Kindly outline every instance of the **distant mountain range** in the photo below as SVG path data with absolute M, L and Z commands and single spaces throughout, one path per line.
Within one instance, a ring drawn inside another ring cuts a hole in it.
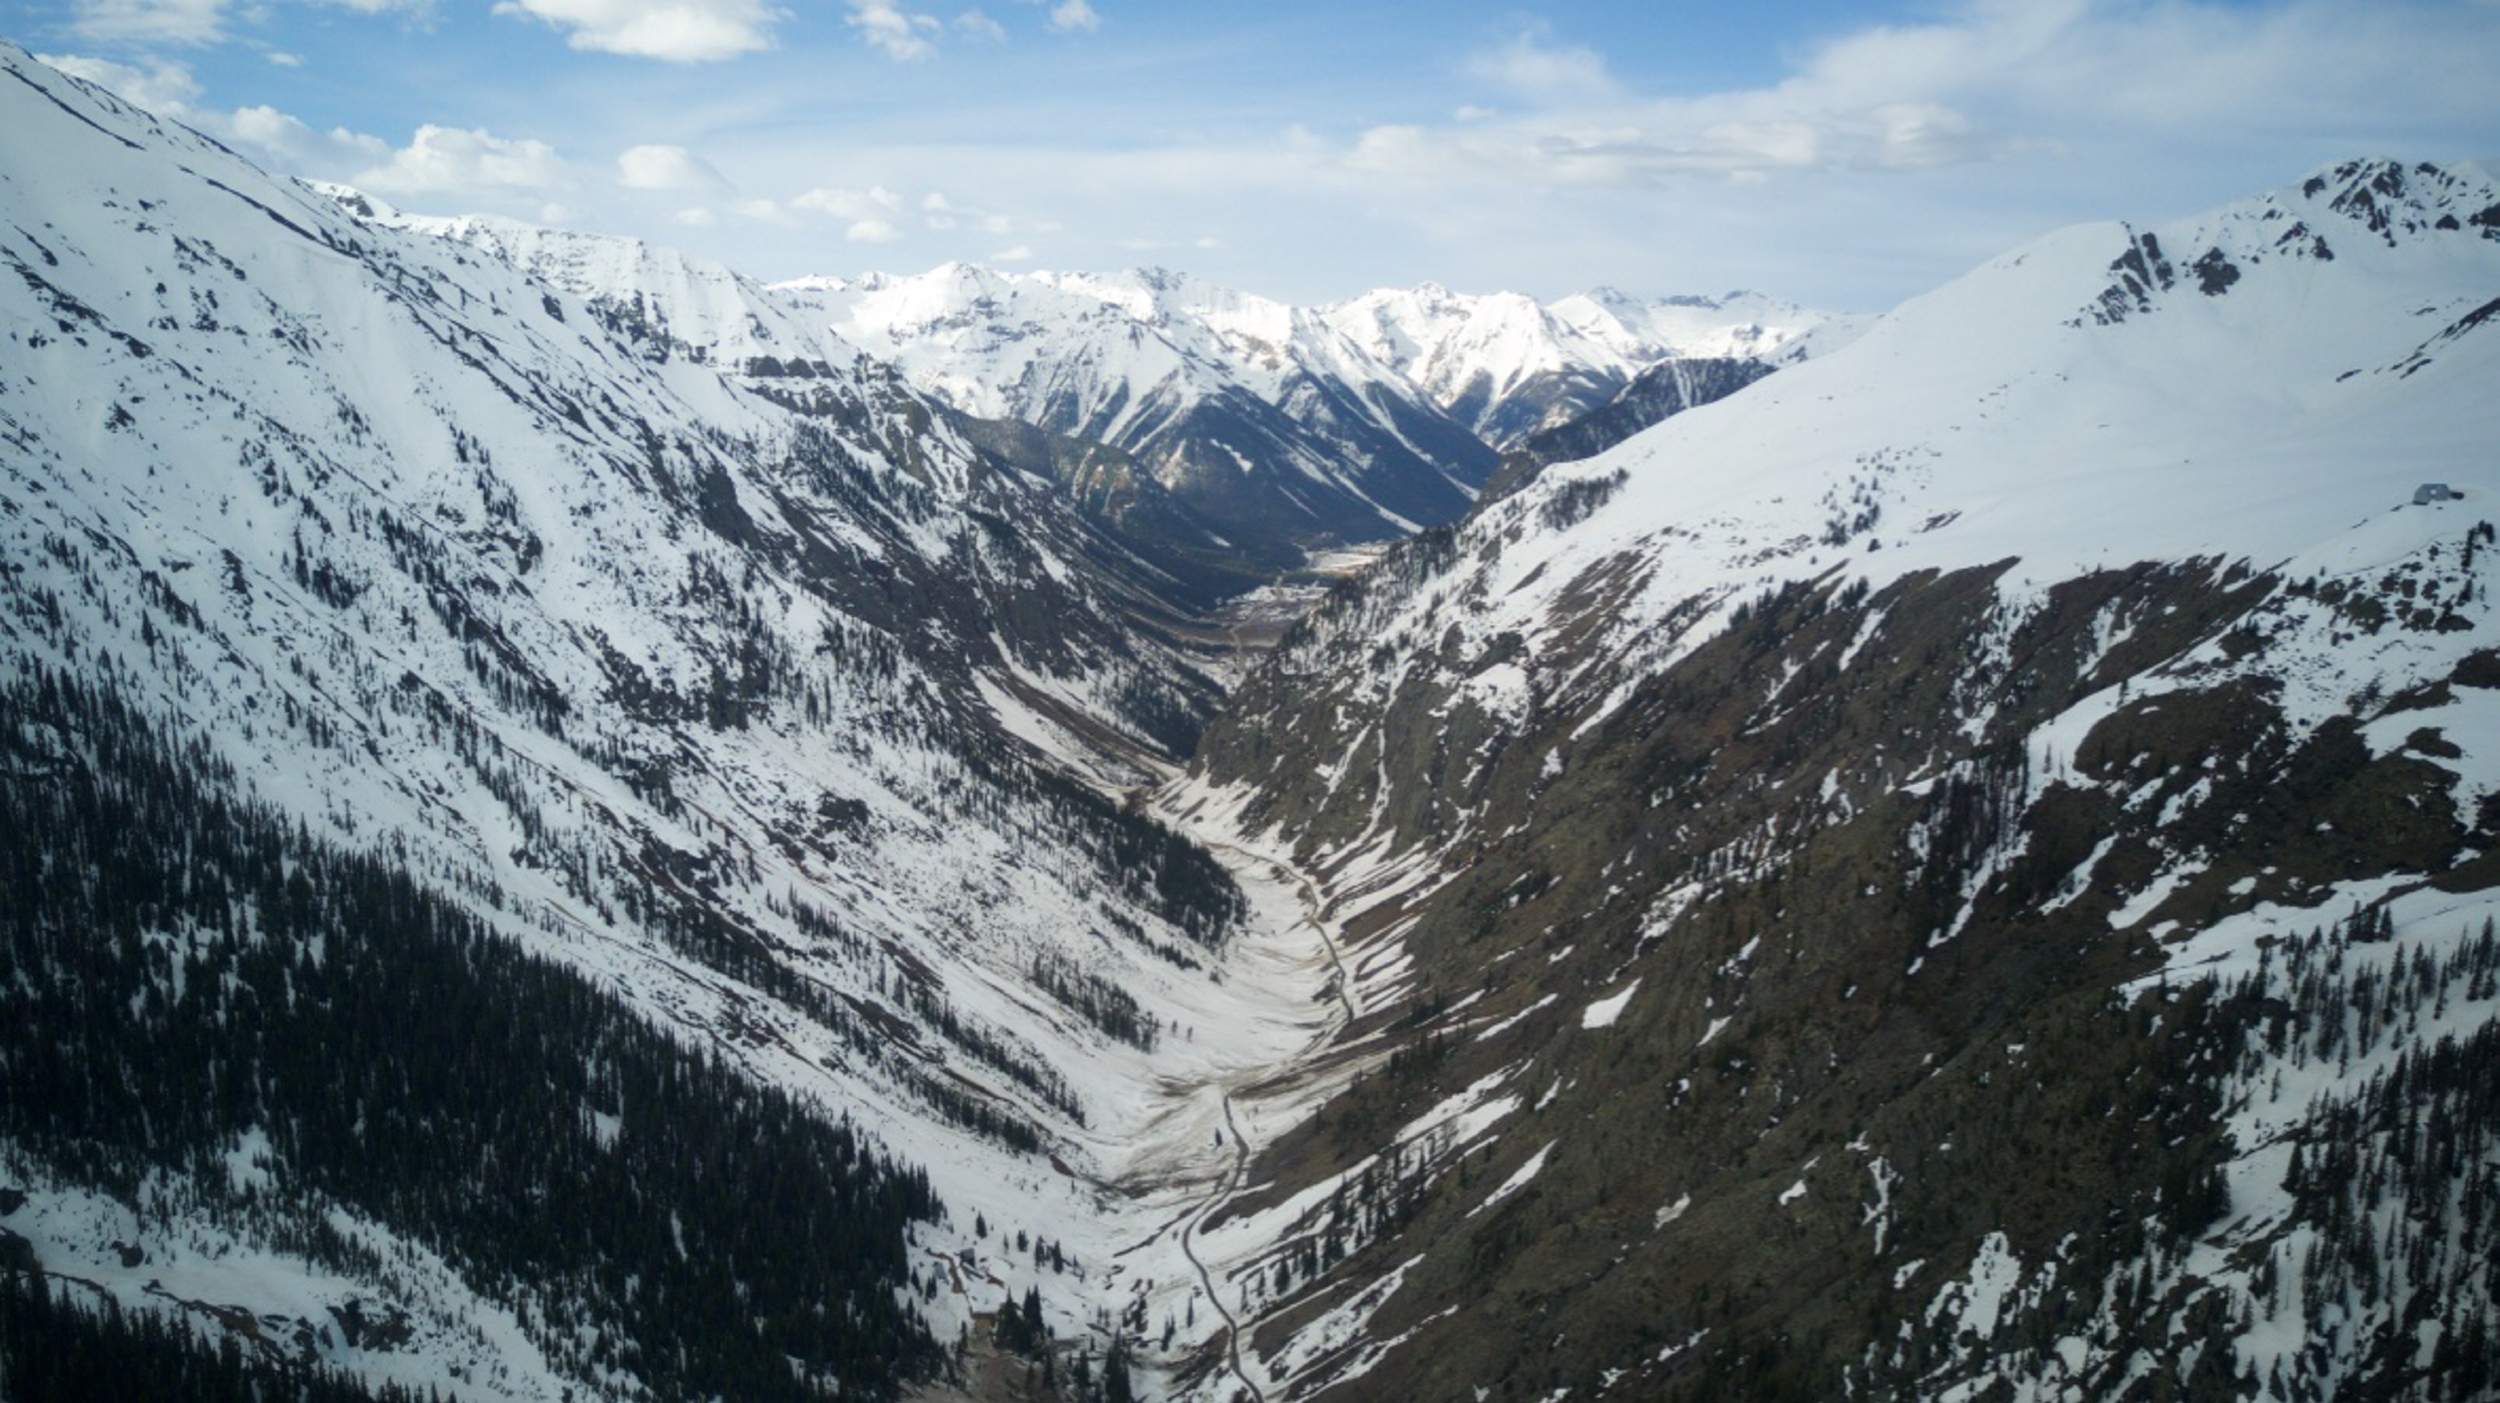
M 1013 273 L 954 263 L 915 276 L 814 277 L 765 286 L 718 264 L 636 239 L 541 227 L 500 217 L 408 215 L 347 186 L 316 186 L 367 221 L 468 244 L 586 299 L 610 328 L 661 355 L 799 383 L 834 367 L 892 367 L 940 404 L 974 420 L 1026 424 L 1044 436 L 976 431 L 992 450 L 1061 485 L 1194 598 L 1240 588 L 1298 565 L 1307 549 L 1394 539 L 1463 516 L 1511 448 L 1610 403 L 1647 370 L 1690 360 L 1774 366 L 1846 343 L 1867 319 L 1824 315 L 1750 293 L 1638 300 L 1608 288 L 1543 304 L 1517 294 L 1459 295 L 1436 286 L 1376 291 L 1323 308 L 1291 306 L 1157 267 L 1114 274 Z M 1720 373 L 1688 384 L 1736 384 Z
M 1747 359 L 1777 365 L 1836 349 L 1862 331 L 1870 318 L 1821 313 L 1752 292 L 1640 299 L 1606 286 L 1543 304 L 1518 293 L 1463 295 L 1429 283 L 1414 288 L 1375 290 L 1322 310 L 1329 324 L 1405 377 L 1424 397 L 1496 448 L 1510 449 L 1534 433 L 1559 426 L 1612 400 L 1642 372 L 1663 362 L 1688 359 Z
M 1115 446 L 1239 545 L 1264 549 L 1389 539 L 1457 518 L 1518 440 L 1608 402 L 1646 368 L 1683 357 L 1787 362 L 1843 342 L 1860 324 L 1749 294 L 1640 301 L 1607 289 L 1543 305 L 1515 293 L 1470 297 L 1433 287 L 1378 291 L 1329 307 L 1297 307 L 1152 267 L 1111 275 L 1008 272 L 952 263 L 918 276 L 808 277 L 772 290 L 958 408 Z

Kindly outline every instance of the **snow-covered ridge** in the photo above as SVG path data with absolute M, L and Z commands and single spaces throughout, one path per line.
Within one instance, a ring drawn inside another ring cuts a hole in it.
M 1125 368 L 1152 380 L 1196 352 L 1273 401 L 1289 365 L 1328 373 L 1352 385 L 1386 383 L 1448 411 L 1473 395 L 1486 402 L 1464 421 L 1499 446 L 1555 420 L 1552 414 L 1516 432 L 1499 424 L 1504 405 L 1542 376 L 1583 375 L 1620 384 L 1650 365 L 1671 359 L 1745 357 L 1781 362 L 1801 359 L 1809 344 L 1825 352 L 1838 348 L 1870 319 L 1820 312 L 1750 291 L 1642 299 L 1608 286 L 1542 303 L 1518 293 L 1462 294 L 1429 282 L 1410 289 L 1377 289 L 1334 304 L 1303 308 L 1153 266 L 1114 273 L 1015 272 L 951 262 L 919 275 L 816 276 L 775 284 L 773 290 L 824 308 L 846 334 L 878 354 L 898 361 L 966 407 L 997 417 L 1017 412 L 1017 387 L 1030 367 L 1066 357 L 1061 341 L 1091 325 L 1147 328 L 1171 356 L 1145 351 Z
M 1156 1070 L 1240 1053 L 1239 1027 L 1271 1061 L 1301 1035 L 1243 1012 L 1263 986 L 1213 978 L 1240 899 L 1211 860 L 1178 844 L 1114 861 L 1124 843 L 1159 840 L 1072 777 L 1080 764 L 1145 773 L 1158 746 L 1181 747 L 1210 685 L 1121 611 L 1120 552 L 1045 484 L 983 457 L 930 400 L 719 269 L 633 244 L 463 220 L 424 225 L 268 174 L 226 147 L 0 46 L 0 491 L 0 669 L 106 686 L 150 727 L 223 762 L 313 841 L 374 855 L 525 949 L 579 973 L 648 1022 L 833 1115 L 932 1176 L 954 1219 L 913 1243 L 914 1267 L 965 1248 L 984 1261 L 917 1307 L 947 1335 L 993 1292 L 1041 1282 L 1063 1327 L 1091 1315 L 1087 1285 L 973 1233 L 976 1217 L 1044 1232 L 1090 1268 L 1127 1241 L 1126 1205 L 1077 1195 L 1068 1176 L 1121 1173 Z M 227 1247 L 261 1264 L 218 1304 L 307 1315 L 345 1290 L 467 1320 L 484 1292 L 458 1269 L 344 1283 L 275 1245 L 150 1224 L 150 1273 L 80 1272 L 108 1249 L 74 1174 L 34 1166 L 62 1229 L 36 1241 L 50 1268 L 137 1291 Z M 527 1343 L 492 1342 L 462 1395 L 556 1396 Z M 1035 969 L 1081 969 L 1150 1011 L 1121 1025 L 1091 984 L 1038 987 Z M 1191 901 L 1155 892 L 1149 871 L 1176 862 L 1196 873 Z M 321 1357 L 367 1375 L 388 1371 L 333 1336 Z M 624 1380 L 568 1379 L 607 1396 L 637 1396 Z M 170 927 L 133 934 L 181 947 L 197 933 Z M 1182 1046 L 1175 1014 L 1207 1028 Z
M 591 301 L 620 333 L 646 341 L 654 357 L 680 356 L 734 370 L 772 363 L 850 368 L 861 354 L 818 320 L 796 317 L 760 284 L 719 263 L 633 238 L 544 227 L 494 215 L 434 216 L 405 213 L 364 192 L 328 182 L 304 182 L 368 224 L 432 236 L 478 249 L 553 287 Z
M 1493 450 L 1603 404 L 1645 369 L 1675 359 L 1743 357 L 1786 364 L 1843 343 L 1863 325 L 1750 293 L 1641 300 L 1607 287 L 1545 305 L 1512 293 L 1465 297 L 1434 286 L 1374 293 L 1331 307 L 1299 307 L 1158 267 L 1099 273 L 1009 272 L 955 262 L 916 276 L 806 277 L 764 287 L 722 265 L 633 239 L 541 227 L 493 216 L 414 216 L 345 186 L 311 185 L 365 222 L 471 246 L 587 301 L 610 329 L 643 345 L 648 354 L 767 374 L 828 375 L 873 356 L 956 409 L 987 419 L 1012 419 L 1125 451 L 1235 541 L 1269 549 L 1390 538 L 1459 516 L 1497 464 Z
M 1878 320 L 1852 345 L 1785 370 L 1739 396 L 1674 418 L 1595 458 L 1553 468 L 1536 488 L 1473 523 L 1469 537 L 1512 537 L 1484 581 L 1494 605 L 1477 628 L 1535 627 L 1570 583 L 1603 559 L 1629 555 L 1646 581 L 1619 624 L 1628 640 L 1679 602 L 1842 569 L 1879 585 L 1908 572 L 2020 558 L 2020 576 L 2051 582 L 2101 565 L 2218 555 L 2269 567 L 2319 548 L 2436 480 L 2491 494 L 2500 409 L 2487 391 L 2500 364 L 2500 329 L 2487 309 L 2500 280 L 2500 189 L 2480 167 L 2353 163 L 2206 215 L 2146 228 L 2117 222 L 2070 227 L 2005 255 Z M 1570 526 L 1540 525 L 1552 498 L 1622 476 L 1623 487 Z
M 1674 358 L 1743 357 L 1786 363 L 1842 343 L 1862 325 L 1750 293 L 1643 300 L 1606 288 L 1544 304 L 1518 294 L 1458 295 L 1436 286 L 1373 292 L 1334 306 L 1300 307 L 1157 267 L 1110 273 L 1011 272 L 953 262 L 919 275 L 805 278 L 775 285 L 774 292 L 817 313 L 842 337 L 902 367 L 914 382 L 977 415 L 1018 418 L 1133 451 L 1176 486 L 1210 472 L 1268 476 L 1296 500 L 1257 502 L 1308 538 L 1314 525 L 1347 538 L 1377 538 L 1452 519 L 1491 470 L 1490 451 L 1603 404 L 1645 369 Z
M 1518 293 L 1459 294 L 1429 282 L 1410 289 L 1378 289 L 1324 309 L 1328 321 L 1495 445 L 1505 447 L 1602 404 L 1643 369 L 1673 359 L 1745 357 L 1783 363 L 1836 349 L 1863 328 L 1868 319 L 1818 312 L 1752 292 L 1642 299 L 1606 286 L 1544 304 Z
M 1459 516 L 1495 463 L 1491 450 L 1312 310 L 1237 292 L 1160 268 L 1109 274 L 1012 273 L 952 262 L 918 276 L 818 277 L 777 284 L 774 293 L 958 408 L 987 418 L 1012 418 L 1123 449 L 1231 534 L 1305 544 L 1390 538 Z

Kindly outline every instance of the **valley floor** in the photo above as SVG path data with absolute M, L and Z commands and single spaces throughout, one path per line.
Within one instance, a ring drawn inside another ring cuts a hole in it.
M 1235 1250 L 1206 1240 L 1203 1225 L 1229 1201 L 1252 1187 L 1245 1178 L 1258 1154 L 1312 1113 L 1362 1062 L 1342 1042 L 1358 1008 L 1337 950 L 1325 889 L 1282 855 L 1256 851 L 1204 799 L 1189 803 L 1185 784 L 1168 779 L 1154 800 L 1161 814 L 1219 858 L 1250 900 L 1250 916 L 1228 944 L 1212 977 L 1160 1012 L 1174 1030 L 1158 1050 L 1148 1082 L 1119 1099 L 1129 1112 L 1089 1133 L 1090 1166 L 1061 1168 L 1083 1184 L 1085 1201 L 1064 1225 L 1071 1250 L 1109 1268 L 1081 1279 L 1082 1318 L 1141 1320 L 1151 1339 L 1173 1324 L 1170 1347 L 1139 1359 L 1138 1380 L 1145 1397 L 1258 1400 L 1268 1396 L 1235 1341 L 1246 1326 Z M 931 1389 L 929 1399 L 1015 1399 L 1027 1396 L 1028 1363 L 985 1347 L 995 1302 L 978 1294 L 995 1278 L 976 1266 L 960 1287 L 974 1302 L 977 1347 L 968 1352 L 965 1381 Z M 1100 1358 L 1107 1333 L 1098 1328 L 1055 1341 L 1062 1370 L 1084 1352 Z
M 1395 964 L 1364 977 L 1344 932 L 1350 917 L 1411 886 L 1416 873 L 1350 862 L 1327 874 L 1309 871 L 1239 828 L 1240 796 L 1169 775 L 1157 788 L 1130 794 L 1221 861 L 1250 900 L 1250 917 L 1227 945 L 1215 974 L 1162 1013 L 1175 1030 L 1156 1055 L 1150 1080 L 1125 1101 L 1129 1113 L 1092 1131 L 1090 1167 L 1062 1166 L 1084 1185 L 1084 1202 L 1060 1225 L 1072 1250 L 1109 1268 L 1081 1279 L 1082 1302 L 1054 1302 L 1052 1309 L 1095 1322 L 1080 1334 L 1056 1336 L 1054 1365 L 1063 1374 L 1081 1355 L 1099 1361 L 1109 1338 L 1103 1322 L 1124 1318 L 1151 1342 L 1136 1364 L 1140 1396 L 1210 1403 L 1266 1403 L 1309 1381 L 1313 1360 L 1266 1362 L 1247 1343 L 1269 1308 L 1267 1281 L 1280 1222 L 1309 1205 L 1271 1202 L 1273 1185 L 1252 1177 L 1262 1156 L 1386 1054 L 1388 1042 L 1364 1018 L 1366 982 L 1397 978 Z M 1002 1354 L 990 1341 L 1001 1280 L 976 1266 L 958 1284 L 976 1311 L 962 1381 L 938 1385 L 922 1396 L 935 1400 L 1010 1400 L 1033 1396 L 1033 1361 Z M 1317 1372 L 1334 1377 L 1345 1361 L 1331 1358 Z

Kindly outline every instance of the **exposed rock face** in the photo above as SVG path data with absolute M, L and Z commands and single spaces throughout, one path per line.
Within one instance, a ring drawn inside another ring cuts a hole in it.
M 1280 543 L 1234 538 L 1118 448 L 1054 433 L 1017 420 L 980 419 L 957 413 L 952 421 L 965 440 L 1013 468 L 1055 482 L 1080 513 L 1102 524 L 1109 534 L 1148 568 L 1142 572 L 1130 564 L 1124 572 L 1144 587 L 1145 602 L 1195 614 L 1300 566 L 1303 552 Z
M 1485 1078 L 1539 1104 L 1476 1145 L 1421 1146 L 1398 1221 L 1344 1268 L 1355 1279 L 1420 1254 L 1371 1332 L 1423 1332 L 1364 1379 L 1361 1390 L 1453 1399 L 1481 1380 L 1513 1380 L 1524 1396 L 1625 1370 L 1654 1396 L 1823 1396 L 1842 1378 L 1907 1397 L 2026 1366 L 1925 1322 L 1927 1304 L 2000 1234 L 2009 1258 L 2064 1274 L 2004 1314 L 2016 1336 L 2106 1309 L 2105 1280 L 2219 1225 L 2180 1209 L 2178 1189 L 2225 1173 L 2233 1152 L 2219 1072 L 2258 1039 L 2270 998 L 2183 983 L 2179 996 L 2112 997 L 2166 966 L 2159 935 L 2281 902 L 2300 931 L 2344 923 L 2347 883 L 2426 896 L 2500 883 L 2487 858 L 2426 886 L 2424 855 L 2492 850 L 2493 818 L 2457 808 L 2452 775 L 2409 746 L 2374 755 L 2368 715 L 2294 726 L 2261 678 L 2226 678 L 2113 708 L 2048 775 L 2024 740 L 2075 702 L 2175 656 L 2262 632 L 2308 606 L 2267 577 L 2222 578 L 2200 565 L 2085 576 L 2011 623 L 1992 588 L 2003 567 L 1905 578 L 1878 594 L 1793 590 L 1645 682 L 1590 732 L 1569 707 L 1506 726 L 1469 703 L 1465 670 L 1399 692 L 1375 763 L 1390 785 L 1334 805 L 1312 783 L 1267 788 L 1319 852 L 1342 851 L 1371 825 L 1448 854 L 1447 884 L 1358 919 L 1360 930 L 1404 929 L 1401 1056 L 1274 1157 L 1281 1192 L 1384 1149 L 1379 1137 Z M 1209 740 L 1210 773 L 1307 774 L 1298 746 L 1267 753 L 1226 726 Z M 2169 1285 L 2088 1336 L 2097 1362 L 2195 1295 Z M 1276 1350 L 1312 1315 L 1289 1307 L 1270 1315 L 1261 1338 Z M 2194 876 L 2141 910 L 2183 850 L 2202 855 Z M 1533 1157 L 1539 1172 L 1493 1208 L 1479 1205 Z M 2141 621 L 2120 651 L 2099 651 L 2113 617 Z M 1917 1327 L 1912 1349 L 1888 1353 L 1900 1322 Z M 1629 997 L 1601 1027 L 1589 1010 Z
M 2450 259 L 2500 274 L 2491 246 L 2436 211 L 2488 198 L 2489 177 L 2467 168 L 2404 174 L 2420 201 L 2394 214 L 2344 198 L 2365 169 L 2157 231 L 2096 227 L 2050 238 L 1901 311 L 1856 346 L 1542 476 L 1456 528 L 1410 541 L 1308 618 L 1210 730 L 1176 806 L 1222 801 L 1333 883 L 1371 1057 L 1362 1081 L 1254 1167 L 1256 1349 L 1305 1397 L 1532 1398 L 1630 1390 L 1642 1397 L 2231 1397 L 2246 1384 L 2433 1397 L 2488 1351 L 2496 1302 L 2473 1262 L 2494 1236 L 2457 1176 L 2417 1169 L 2420 1136 L 2439 1137 L 2445 1166 L 2494 1163 L 2500 1129 L 2468 1064 L 2499 1035 L 2500 755 L 2489 740 L 2494 527 L 2474 500 L 2410 506 L 2412 486 L 2500 427 L 2473 378 L 2500 372 L 2500 342 L 2470 326 L 2417 366 L 2409 353 L 2483 299 Z M 2242 276 L 2208 295 L 2150 250 L 2221 249 Z M 2145 259 L 2127 317 L 2095 321 L 2115 242 Z M 2338 258 L 2248 256 L 2249 241 L 2305 220 Z M 2325 303 L 2349 338 L 2333 348 L 2261 331 Z M 2457 1321 L 2436 1383 L 2417 1373 L 2417 1323 Z M 2240 359 L 2211 361 L 2224 316 Z
M 1695 358 L 1664 361 L 1640 373 L 1609 401 L 1581 416 L 1532 435 L 1505 454 L 1501 468 L 1486 482 L 1480 500 L 1497 500 L 1521 489 L 1549 464 L 1592 458 L 1672 415 L 1723 399 L 1774 371 L 1774 365 L 1750 358 Z

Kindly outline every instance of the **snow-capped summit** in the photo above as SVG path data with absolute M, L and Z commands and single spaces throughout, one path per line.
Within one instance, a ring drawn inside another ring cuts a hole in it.
M 1387 539 L 1459 516 L 1496 462 L 1491 450 L 1313 312 L 1156 267 L 1113 273 L 1015 273 L 951 262 L 916 276 L 817 277 L 774 285 L 773 293 L 959 408 L 988 418 L 1013 418 L 1127 451 L 1177 496 L 1240 542 L 1268 545 Z
M 951 262 L 917 275 L 816 276 L 774 285 L 773 292 L 953 404 L 985 418 L 1014 418 L 1130 451 L 1163 483 L 1241 540 L 1306 543 L 1387 538 L 1456 518 L 1492 472 L 1498 450 L 1606 404 L 1645 370 L 1670 360 L 1753 360 L 1782 365 L 1843 343 L 1866 319 L 1822 314 L 1752 292 L 1643 299 L 1606 287 L 1545 305 L 1518 293 L 1460 294 L 1431 281 L 1314 308 L 1256 296 L 1161 266 L 1113 272 L 1011 272 Z
M 653 357 L 687 359 L 735 371 L 764 370 L 773 374 L 796 362 L 805 371 L 853 367 L 861 353 L 817 320 L 796 317 L 758 282 L 714 261 L 634 238 L 545 227 L 494 215 L 431 216 L 406 213 L 352 186 L 306 181 L 366 223 L 440 238 L 477 249 L 552 287 L 585 299 L 610 329 L 641 343 Z
M 2268 261 L 2327 264 L 2356 252 L 2373 268 L 2408 267 L 2409 250 L 2422 249 L 2434 266 L 2475 247 L 2473 238 L 2500 242 L 2500 210 L 2490 173 L 2475 162 L 2415 163 L 2381 158 L 2349 161 L 2321 169 L 2297 185 L 2229 205 L 2192 221 L 2134 235 L 2128 247 L 2109 263 L 2110 282 L 2077 318 L 2111 325 L 2192 293 L 2215 298 L 2230 294 L 2248 272 Z
M 1465 296 L 1430 281 L 1410 289 L 1377 289 L 1323 310 L 1329 322 L 1489 442 L 1503 448 L 1603 405 L 1646 368 L 1673 359 L 1748 358 L 1777 363 L 1802 358 L 1800 338 L 1818 331 L 1822 350 L 1834 349 L 1866 319 L 1821 313 L 1743 290 L 1717 298 L 1684 295 L 1639 299 L 1607 286 L 1545 304 L 1515 292 Z

